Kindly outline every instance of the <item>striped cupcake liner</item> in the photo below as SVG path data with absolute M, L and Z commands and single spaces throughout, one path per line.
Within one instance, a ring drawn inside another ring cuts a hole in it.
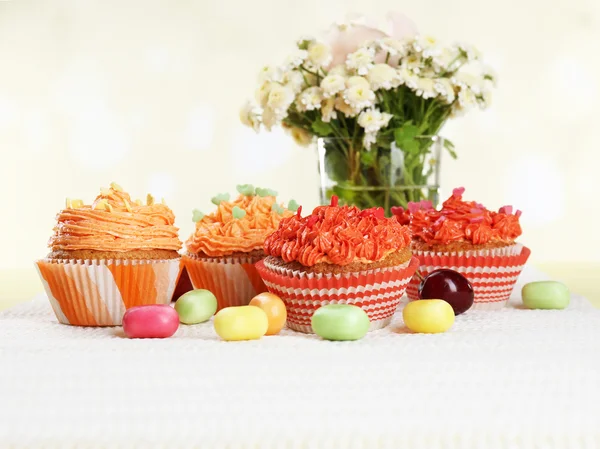
M 81 326 L 116 326 L 122 324 L 122 317 L 127 309 L 135 306 L 154 304 L 170 304 L 179 271 L 180 258 L 163 260 L 78 260 L 42 259 L 34 262 L 56 317 L 60 323 Z
M 419 273 L 424 276 L 440 268 L 452 269 L 464 275 L 472 284 L 474 291 L 474 303 L 471 310 L 495 310 L 503 308 L 509 299 L 520 274 L 531 253 L 530 249 L 520 244 L 516 244 L 507 247 L 487 250 L 459 252 L 447 252 L 413 251 L 414 255 L 420 259 Z M 412 301 L 418 299 L 418 287 L 421 280 L 415 275 L 407 287 L 407 296 Z
M 210 291 L 216 296 L 219 310 L 226 307 L 248 305 L 252 298 L 260 293 L 266 292 L 267 288 L 256 270 L 255 263 L 262 259 L 262 256 L 256 257 L 224 257 L 219 259 L 198 257 L 191 255 L 185 255 L 181 258 L 195 289 L 205 289 Z
M 309 273 L 305 271 L 287 269 L 270 262 L 268 258 L 256 264 L 257 269 L 270 292 L 282 298 L 287 308 L 287 326 L 294 330 L 305 333 L 312 333 L 311 318 L 315 311 L 322 306 L 329 304 L 351 304 L 361 307 L 367 314 L 370 320 L 370 331 L 380 329 L 388 325 L 400 302 L 401 298 L 419 263 L 414 256 L 410 261 L 399 266 L 357 272 L 332 275 L 328 274 Z

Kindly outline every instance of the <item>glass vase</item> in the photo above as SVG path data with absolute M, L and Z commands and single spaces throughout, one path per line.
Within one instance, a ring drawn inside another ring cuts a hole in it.
M 391 216 L 391 208 L 395 206 L 407 207 L 408 202 L 416 202 L 429 199 L 436 207 L 439 199 L 441 155 L 445 140 L 439 136 L 418 137 L 403 143 L 404 148 L 400 148 L 393 142 L 386 147 L 373 145 L 369 150 L 349 139 L 337 138 L 321 138 L 317 140 L 318 166 L 320 178 L 320 200 L 322 204 L 329 204 L 332 195 L 337 195 L 341 204 L 354 205 L 362 209 L 374 207 L 384 207 L 387 216 Z

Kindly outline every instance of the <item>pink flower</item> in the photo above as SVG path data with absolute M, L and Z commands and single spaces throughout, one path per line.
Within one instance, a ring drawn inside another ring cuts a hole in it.
M 346 61 L 347 55 L 354 52 L 368 41 L 374 40 L 386 37 L 391 37 L 397 39 L 402 39 L 417 34 L 417 29 L 413 22 L 406 16 L 399 13 L 391 12 L 387 14 L 386 18 L 390 24 L 390 35 L 374 27 L 369 26 L 356 23 L 345 27 L 335 27 L 332 31 L 329 41 L 333 58 L 329 67 L 333 67 L 337 65 L 342 64 Z

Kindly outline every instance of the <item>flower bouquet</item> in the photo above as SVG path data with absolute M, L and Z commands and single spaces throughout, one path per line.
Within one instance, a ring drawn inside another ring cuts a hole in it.
M 436 200 L 439 185 L 428 182 L 440 157 L 433 152 L 435 142 L 445 147 L 453 158 L 457 156 L 450 141 L 439 138 L 438 134 L 448 119 L 458 116 L 476 106 L 485 109 L 489 104 L 495 77 L 490 69 L 481 62 L 480 54 L 474 47 L 464 44 L 442 45 L 433 37 L 419 35 L 412 30 L 396 26 L 393 32 L 388 34 L 380 30 L 355 23 L 334 26 L 335 38 L 328 43 L 312 38 L 301 38 L 283 65 L 265 67 L 261 72 L 254 102 L 248 102 L 242 109 L 240 115 L 242 122 L 258 131 L 263 126 L 267 131 L 278 125 L 284 127 L 298 143 L 306 146 L 318 140 L 323 189 L 322 202 L 335 193 L 343 202 L 361 207 L 383 206 L 388 214 L 393 206 L 406 207 L 409 201 Z

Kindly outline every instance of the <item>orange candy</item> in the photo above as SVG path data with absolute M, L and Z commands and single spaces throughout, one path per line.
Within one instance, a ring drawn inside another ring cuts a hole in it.
M 287 314 L 285 305 L 279 297 L 271 293 L 261 293 L 253 298 L 250 302 L 249 305 L 261 308 L 266 314 L 268 318 L 268 327 L 266 335 L 274 335 L 280 332 L 285 325 Z

